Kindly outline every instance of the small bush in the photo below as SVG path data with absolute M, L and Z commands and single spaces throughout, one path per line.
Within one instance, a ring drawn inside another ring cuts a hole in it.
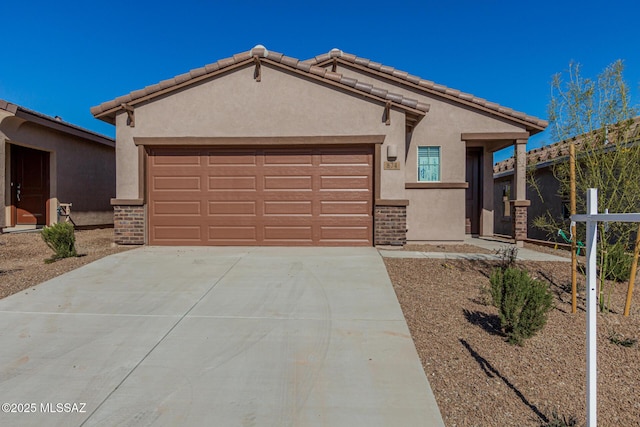
M 44 227 L 42 231 L 42 237 L 46 244 L 53 250 L 55 254 L 51 259 L 52 262 L 58 259 L 78 256 L 76 251 L 74 229 L 70 223 L 62 222 L 48 227 Z
M 546 325 L 547 315 L 552 306 L 553 297 L 546 283 L 531 278 L 526 270 L 510 267 L 505 269 L 498 268 L 493 271 L 490 278 L 491 286 L 491 293 L 494 305 L 498 308 L 502 328 L 507 336 L 510 343 L 522 345 L 523 340 L 531 337 Z
M 578 426 L 578 421 L 576 417 L 572 416 L 566 417 L 568 416 L 560 415 L 554 411 L 549 418 L 548 422 L 544 422 L 540 424 L 540 427 L 573 427 Z

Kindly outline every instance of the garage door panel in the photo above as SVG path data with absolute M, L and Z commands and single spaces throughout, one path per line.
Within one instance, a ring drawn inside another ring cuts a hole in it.
M 248 225 L 246 226 L 208 226 L 208 242 L 217 242 L 227 244 L 248 244 L 246 243 L 255 244 L 257 241 L 257 227 Z
M 199 216 L 202 214 L 200 209 L 201 205 L 201 201 L 161 201 L 155 200 L 150 204 L 153 215 L 164 216 L 181 216 L 185 215 L 190 216 Z
M 264 166 L 262 173 L 263 176 L 268 177 L 284 177 L 307 176 L 317 176 L 317 170 L 310 166 L 277 166 L 275 165 L 270 167 Z
M 369 191 L 363 190 L 352 190 L 340 191 L 326 190 L 322 190 L 317 193 L 317 198 L 318 203 L 322 203 L 324 201 L 366 201 L 371 203 L 371 195 Z
M 327 190 L 354 191 L 364 189 L 368 189 L 370 185 L 370 178 L 367 176 L 322 176 L 320 182 L 320 190 Z
M 248 167 L 255 166 L 257 163 L 256 151 L 248 151 L 243 151 L 212 152 L 207 152 L 207 164 L 211 166 L 239 166 Z
M 367 242 L 369 239 L 369 228 L 366 226 L 325 226 L 321 227 L 320 238 L 322 240 L 329 240 L 333 241 L 350 240 L 363 242 Z
M 264 190 L 307 190 L 311 191 L 313 188 L 313 181 L 312 176 L 264 176 Z
M 231 177 L 227 176 L 209 176 L 208 183 L 209 189 L 218 190 L 238 191 L 239 190 L 257 190 L 256 176 L 235 176 Z
M 265 150 L 264 155 L 264 164 L 266 168 L 273 165 L 277 166 L 286 165 L 300 165 L 313 166 L 313 154 L 311 150 L 299 151 L 277 150 Z
M 320 156 L 319 166 L 332 165 L 352 165 L 356 166 L 360 165 L 369 166 L 371 165 L 371 157 L 368 153 L 356 154 L 350 154 L 343 152 L 339 152 L 332 153 L 325 153 Z
M 311 199 L 306 201 L 265 201 L 263 205 L 264 207 L 263 211 L 265 216 L 274 215 L 306 215 L 311 216 L 313 207 Z
M 368 200 L 336 201 L 324 200 L 320 202 L 320 215 L 361 215 L 368 216 L 372 210 Z
M 156 176 L 152 181 L 152 190 L 157 192 L 166 190 L 171 191 L 177 190 L 188 191 L 200 191 L 202 187 L 201 184 L 201 180 L 200 176 Z
M 190 226 L 188 225 L 173 225 L 167 226 L 159 225 L 153 228 L 153 240 L 160 242 L 176 242 L 180 241 L 191 242 L 198 242 L 202 240 L 201 226 L 197 225 Z
M 200 150 L 185 150 L 180 149 L 176 150 L 161 150 L 162 155 L 153 155 L 157 152 L 152 152 L 150 158 L 151 164 L 158 167 L 165 166 L 200 166 L 202 161 Z
M 353 147 L 331 147 L 317 148 L 215 148 L 187 149 L 189 156 L 181 156 L 178 149 L 154 150 L 149 160 L 149 240 L 150 244 L 183 245 L 367 245 L 372 245 L 373 148 L 361 146 Z M 159 159 L 166 155 L 180 157 L 177 161 L 170 159 Z M 199 154 L 198 167 L 193 159 L 194 152 Z
M 233 201 L 225 200 L 223 201 L 212 201 L 208 202 L 208 214 L 212 216 L 244 215 L 255 216 L 257 212 L 256 209 L 257 202 L 252 200 L 250 201 Z
M 264 226 L 264 240 L 274 242 L 276 241 L 281 242 L 291 242 L 298 241 L 311 243 L 313 240 L 313 230 L 311 226 Z
M 369 174 L 370 166 L 353 166 L 351 165 L 347 166 L 339 165 L 334 166 L 319 166 L 315 169 L 315 173 L 320 176 L 334 176 L 332 175 L 341 176 L 368 176 Z

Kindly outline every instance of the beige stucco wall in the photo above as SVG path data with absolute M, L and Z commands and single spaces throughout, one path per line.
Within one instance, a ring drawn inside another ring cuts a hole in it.
M 408 184 L 417 182 L 417 154 L 418 146 L 441 146 L 441 183 L 465 183 L 466 146 L 483 147 L 483 201 L 481 210 L 480 227 L 482 235 L 492 235 L 494 220 L 493 181 L 492 167 L 493 163 L 492 142 L 467 144 L 461 140 L 461 133 L 525 132 L 524 127 L 445 99 L 427 95 L 426 93 L 350 67 L 339 66 L 337 72 L 384 89 L 430 104 L 430 109 L 426 116 L 415 128 L 409 142 L 405 147 L 404 178 Z M 458 189 L 413 189 L 405 191 L 410 202 L 407 215 L 408 230 L 407 237 L 408 241 L 443 241 L 464 239 L 465 209 L 465 191 Z
M 368 100 L 360 96 L 263 64 L 261 82 L 254 81 L 254 67 L 250 66 L 142 105 L 135 107 L 135 127 L 126 126 L 127 116 L 123 112 L 116 117 L 117 133 L 117 199 L 136 199 L 140 197 L 138 183 L 138 150 L 134 143 L 134 137 L 253 137 L 300 136 L 386 135 L 379 167 L 386 158 L 386 146 L 390 144 L 398 145 L 400 158 L 404 162 L 405 118 L 404 110 L 391 109 L 391 124 L 386 126 L 383 120 L 384 103 Z M 397 171 L 383 171 L 380 193 L 381 198 L 404 199 L 404 177 Z
M 381 103 L 267 64 L 262 64 L 262 82 L 255 82 L 253 65 L 233 71 L 135 107 L 135 127 L 127 126 L 127 114 L 121 112 L 116 116 L 117 198 L 123 200 L 145 198 L 141 192 L 139 151 L 134 142 L 135 137 L 254 137 L 289 136 L 386 135 L 377 167 L 381 174 L 380 198 L 392 200 L 408 199 L 410 203 L 407 209 L 407 240 L 412 241 L 459 241 L 465 238 L 465 190 L 461 188 L 437 189 L 405 189 L 405 183 L 417 183 L 417 147 L 423 145 L 441 147 L 441 182 L 459 185 L 465 182 L 465 162 L 467 143 L 461 140 L 462 133 L 526 132 L 524 126 L 460 104 L 353 69 L 340 67 L 337 71 L 378 87 L 430 104 L 430 111 L 416 126 L 408 139 L 405 129 L 405 111 L 392 109 L 390 126 L 385 126 L 383 119 L 384 107 Z M 495 140 L 472 143 L 483 148 L 483 204 L 481 208 L 480 228 L 483 235 L 492 235 L 494 226 L 494 207 L 492 165 Z M 383 162 L 387 160 L 387 148 L 396 145 L 401 171 L 384 170 Z
M 115 159 L 113 147 L 86 140 L 79 137 L 59 132 L 14 116 L 6 111 L 0 117 L 0 171 L 4 178 L 0 187 L 0 198 L 3 202 L 0 220 L 2 226 L 11 226 L 10 209 L 11 200 L 10 185 L 10 151 L 13 144 L 49 152 L 50 162 L 49 166 L 50 176 L 49 223 L 57 222 L 57 211 L 58 203 L 72 203 L 72 219 L 80 226 L 113 224 L 113 211 L 108 200 L 115 195 Z

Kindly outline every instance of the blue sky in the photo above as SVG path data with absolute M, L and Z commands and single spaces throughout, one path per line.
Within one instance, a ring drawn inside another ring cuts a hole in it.
M 631 87 L 634 104 L 640 102 L 640 32 L 638 28 L 639 5 L 635 0 L 599 2 L 593 1 L 497 1 L 493 0 L 403 1 L 282 2 L 277 0 L 232 2 L 184 0 L 180 2 L 152 1 L 96 2 L 63 0 L 56 2 L 35 0 L 27 2 L 9 1 L 2 5 L 2 56 L 0 60 L 0 98 L 113 137 L 116 129 L 90 116 L 90 107 L 261 44 L 273 50 L 302 60 L 336 48 L 385 64 L 535 116 L 546 119 L 552 74 L 567 70 L 570 61 L 582 63 L 583 75 L 594 77 L 613 61 L 623 59 L 625 63 L 625 77 Z M 545 132 L 531 139 L 529 148 L 553 142 Z

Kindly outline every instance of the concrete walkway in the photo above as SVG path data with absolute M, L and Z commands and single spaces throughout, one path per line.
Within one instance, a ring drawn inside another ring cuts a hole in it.
M 444 425 L 381 258 L 375 248 L 168 248 L 146 247 L 107 257 L 21 293 L 0 300 L 0 402 L 7 403 L 0 414 L 0 426 L 108 426 L 117 425 L 200 426 L 440 426 Z
M 439 252 L 423 252 L 396 250 L 390 250 L 380 249 L 379 252 L 383 257 L 396 258 L 422 258 L 479 260 L 496 261 L 502 259 L 497 253 L 497 251 L 506 248 L 514 247 L 515 245 L 504 240 L 489 238 L 467 238 L 463 243 L 492 251 L 492 254 L 480 253 L 461 253 Z M 526 248 L 518 248 L 517 256 L 518 260 L 527 261 L 545 261 L 570 262 L 571 258 L 558 255 L 554 255 Z

